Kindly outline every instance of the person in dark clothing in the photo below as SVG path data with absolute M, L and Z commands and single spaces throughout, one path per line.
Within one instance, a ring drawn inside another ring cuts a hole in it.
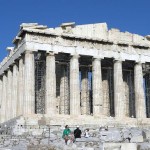
M 80 131 L 79 126 L 76 126 L 78 127 L 74 130 L 74 134 L 75 140 L 77 138 L 81 138 L 81 133 L 82 135 L 81 129 Z

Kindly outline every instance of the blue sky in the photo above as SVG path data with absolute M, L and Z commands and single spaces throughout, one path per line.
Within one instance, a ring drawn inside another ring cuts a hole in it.
M 51 27 L 59 26 L 62 22 L 68 22 L 72 21 L 77 23 L 75 24 L 85 24 L 102 22 L 106 22 L 109 28 L 118 28 L 122 31 L 128 31 L 133 33 L 137 33 L 142 35 L 146 35 L 150 34 L 150 0 L 0 0 L 0 61 L 7 55 L 6 48 L 8 46 L 12 46 L 12 41 L 19 29 L 19 25 L 24 22 L 36 22 L 40 24 L 47 25 Z

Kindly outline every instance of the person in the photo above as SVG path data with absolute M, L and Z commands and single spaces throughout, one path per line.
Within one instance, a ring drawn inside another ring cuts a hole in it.
M 67 144 L 68 139 L 69 141 L 69 135 L 71 132 L 71 130 L 70 130 L 68 125 L 66 125 L 64 130 L 63 133 L 62 137 L 65 141 L 66 146 Z
M 87 138 L 89 137 L 89 129 L 86 129 L 85 132 L 84 137 Z
M 77 138 L 81 138 L 81 133 L 82 135 L 81 129 L 80 131 L 79 126 L 76 126 L 78 127 L 74 130 L 74 134 L 75 140 Z
M 67 146 L 68 145 L 74 143 L 75 141 L 74 133 L 72 131 L 68 136 Z

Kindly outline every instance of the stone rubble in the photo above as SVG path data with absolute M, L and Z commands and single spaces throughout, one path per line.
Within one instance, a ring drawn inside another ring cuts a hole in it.
M 82 135 L 81 139 L 76 139 L 76 143 L 70 142 L 67 146 L 62 138 L 62 133 L 64 128 L 61 126 L 53 126 L 49 128 L 46 127 L 48 126 L 41 126 L 37 127 L 31 126 L 22 127 L 22 129 L 19 128 L 21 127 L 14 127 L 15 129 L 10 130 L 6 133 L 7 127 L 6 130 L 3 126 L 0 130 L 1 135 L 0 136 L 0 150 L 55 150 L 149 150 L 150 148 L 150 128 L 126 128 L 104 127 L 98 127 L 90 125 L 86 125 L 84 126 L 80 126 L 80 127 L 82 131 Z M 90 137 L 85 139 L 84 134 L 84 130 L 86 129 L 89 128 L 90 132 Z M 71 127 L 69 128 L 73 131 L 76 127 Z M 19 131 L 22 134 L 18 135 Z

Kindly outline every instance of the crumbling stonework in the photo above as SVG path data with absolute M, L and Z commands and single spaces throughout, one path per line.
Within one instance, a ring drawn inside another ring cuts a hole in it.
M 96 150 L 110 149 L 110 147 L 115 149 L 117 147 L 122 149 L 120 150 L 125 150 L 127 147 L 132 150 L 145 150 L 150 148 L 150 127 L 127 127 L 111 125 L 105 126 L 85 124 L 80 126 L 82 133 L 81 138 L 77 139 L 75 143 L 72 142 L 67 145 L 66 146 L 63 138 L 62 140 L 62 134 L 65 127 L 59 124 L 51 124 L 47 125 L 47 120 L 51 118 L 47 118 L 40 116 L 37 117 L 32 117 L 32 119 L 28 117 L 21 117 L 2 124 L 0 131 L 0 148 L 6 148 L 16 150 L 33 150 L 38 147 L 39 150 L 46 149 L 67 150 L 71 149 L 72 150 L 81 149 L 85 150 L 89 149 Z M 84 132 L 88 127 L 90 136 L 91 137 L 87 138 L 84 137 Z M 77 125 L 69 124 L 71 131 L 74 131 Z
M 108 29 L 107 24 L 103 23 L 84 25 L 75 25 L 75 23 L 63 23 L 60 27 L 52 28 L 34 23 L 22 23 L 17 35 L 13 41 L 15 47 L 7 47 L 9 53 L 0 64 L 0 112 L 1 134 L 3 134 L 1 138 L 1 147 L 5 147 L 19 149 L 19 145 L 29 149 L 46 148 L 50 145 L 57 149 L 64 147 L 67 149 L 71 148 L 74 149 L 95 149 L 99 148 L 102 146 L 107 146 L 103 149 L 110 149 L 109 144 L 102 144 L 108 142 L 119 143 L 117 142 L 126 143 L 130 139 L 130 144 L 114 144 L 114 149 L 135 149 L 139 147 L 142 149 L 149 146 L 150 90 L 150 36 L 142 36 L 126 32 L 122 32 L 117 29 Z M 81 126 L 82 130 L 89 128 L 92 135 L 89 139 L 82 138 L 70 147 L 64 146 L 64 142 L 61 138 L 63 128 L 67 123 L 73 130 L 77 124 Z M 108 131 L 104 129 L 101 132 L 100 127 L 108 127 Z
M 81 115 L 106 118 L 104 117 L 115 117 L 116 120 L 126 118 L 133 118 L 142 119 L 150 117 L 150 113 L 149 90 L 150 86 L 149 81 L 150 72 L 149 68 L 150 64 L 150 43 L 149 36 L 144 37 L 139 35 L 126 32 L 122 32 L 117 29 L 111 29 L 109 30 L 106 23 L 102 23 L 85 25 L 76 25 L 73 23 L 66 23 L 56 28 L 48 28 L 47 26 L 39 25 L 36 23 L 22 23 L 19 32 L 13 41 L 15 47 L 8 47 L 9 55 L 0 63 L 0 92 L 2 96 L 0 101 L 1 105 L 0 111 L 1 123 L 20 115 L 47 114 L 45 115 L 54 116 L 57 114 L 62 115 L 80 116 Z M 11 111 L 13 113 L 7 113 L 7 106 Z M 144 88 L 143 88 L 143 77 L 144 79 Z

